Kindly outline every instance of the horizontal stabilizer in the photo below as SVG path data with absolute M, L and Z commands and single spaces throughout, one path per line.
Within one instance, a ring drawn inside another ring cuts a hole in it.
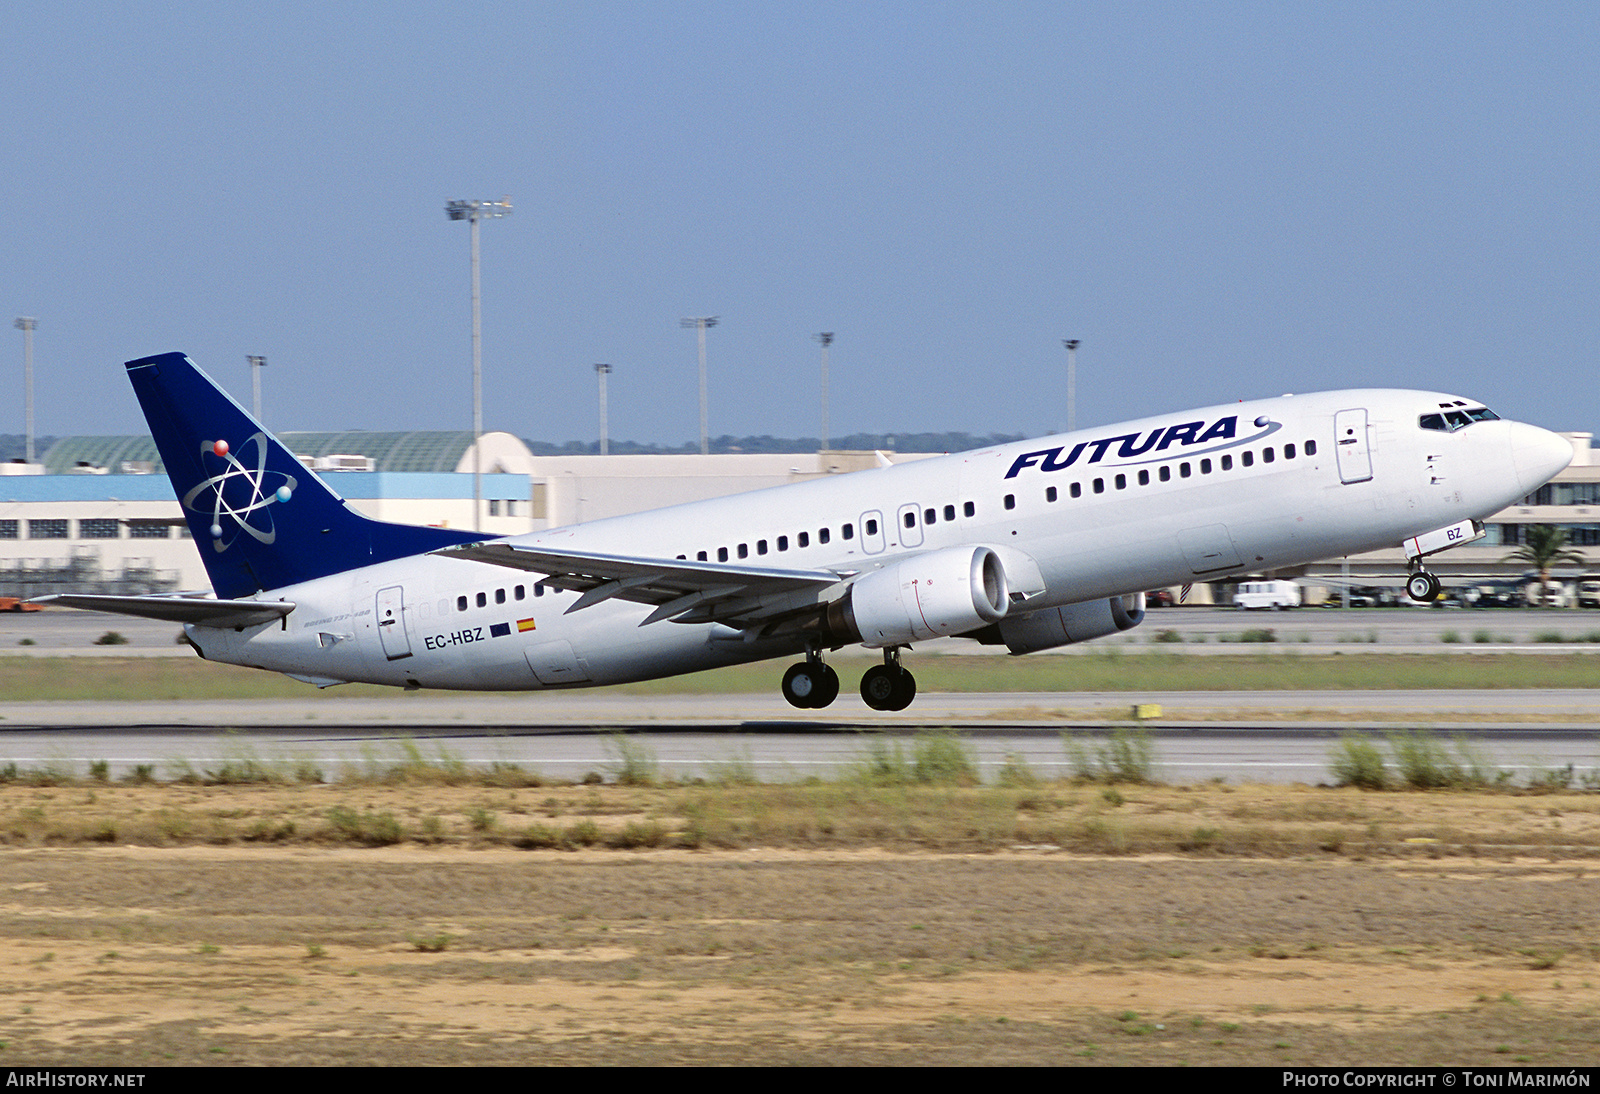
M 292 612 L 296 605 L 288 601 L 238 600 L 220 600 L 201 597 L 52 594 L 36 598 L 31 602 L 213 627 L 243 627 L 278 621 Z

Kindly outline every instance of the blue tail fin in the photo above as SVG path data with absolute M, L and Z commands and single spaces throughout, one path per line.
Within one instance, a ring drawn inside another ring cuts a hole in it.
M 379 562 L 410 556 L 447 546 L 490 538 L 477 533 L 379 522 L 358 514 L 182 353 L 168 353 L 127 362 L 127 371 L 218 597 L 235 599 Z

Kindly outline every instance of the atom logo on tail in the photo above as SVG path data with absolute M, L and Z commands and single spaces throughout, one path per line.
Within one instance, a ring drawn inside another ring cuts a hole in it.
M 234 526 L 265 546 L 275 543 L 276 529 L 270 506 L 290 501 L 299 484 L 293 476 L 265 469 L 268 447 L 265 434 L 257 431 L 242 444 L 241 452 L 254 443 L 254 470 L 232 453 L 226 440 L 202 442 L 201 459 L 208 472 L 220 459 L 224 470 L 210 475 L 180 499 L 187 510 L 212 516 L 209 532 L 216 550 L 225 551 L 237 540 L 236 536 L 223 537 L 230 531 L 222 523 L 226 516 Z M 228 489 L 228 482 L 240 481 L 250 493 L 240 504 L 225 498 L 225 492 L 237 499 L 242 491 L 238 488 Z

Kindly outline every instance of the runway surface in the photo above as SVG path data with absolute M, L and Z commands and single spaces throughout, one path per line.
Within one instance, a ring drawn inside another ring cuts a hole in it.
M 573 779 L 616 772 L 625 749 L 638 746 L 674 778 L 713 777 L 737 764 L 764 779 L 834 776 L 864 761 L 878 740 L 902 744 L 921 731 L 957 730 L 970 742 L 982 770 L 990 775 L 1014 755 L 1045 776 L 1073 773 L 1065 734 L 1092 747 L 1116 726 L 1130 726 L 1133 700 L 1160 705 L 1161 718 L 1143 723 L 1155 743 L 1156 777 L 1178 783 L 1214 779 L 1312 783 L 1327 780 L 1330 750 L 1352 726 L 1382 733 L 1421 726 L 1466 739 L 1486 763 L 1526 775 L 1571 763 L 1581 772 L 1600 767 L 1600 692 L 1277 692 L 929 694 L 898 717 L 871 712 L 854 696 L 843 698 L 822 717 L 805 717 L 774 695 L 634 696 L 599 691 L 527 696 L 398 695 L 392 699 L 13 704 L 0 724 L 0 757 L 25 769 L 64 765 L 80 775 L 91 761 L 107 760 L 116 776 L 148 763 L 169 778 L 185 769 L 216 770 L 230 760 L 315 764 L 330 776 L 346 765 L 393 765 L 412 747 L 429 760 L 446 759 L 479 766 L 510 762 L 547 776 Z M 1378 719 L 1397 711 L 1415 715 L 1398 721 Z
M 967 736 L 987 772 L 1016 755 L 1045 775 L 1072 771 L 1061 732 L 1095 732 L 1130 723 L 1133 703 L 1157 704 L 1162 714 L 1147 724 L 1156 742 L 1157 776 L 1175 782 L 1207 780 L 1326 781 L 1329 750 L 1343 731 L 1428 728 L 1445 735 L 1466 732 L 1485 760 L 1521 774 L 1572 763 L 1580 772 L 1600 767 L 1600 690 L 1540 690 L 922 694 L 903 715 L 872 712 L 849 690 L 824 712 L 797 712 L 773 690 L 763 694 L 635 696 L 612 690 L 525 694 L 396 693 L 392 698 L 210 701 L 118 703 L 7 703 L 0 706 L 0 760 L 24 768 L 109 761 L 117 774 L 148 763 L 168 774 L 185 764 L 201 770 L 247 756 L 266 761 L 310 760 L 331 774 L 344 764 L 392 762 L 410 742 L 432 758 L 441 753 L 476 766 L 506 761 L 561 779 L 616 769 L 619 732 L 654 753 L 664 774 L 680 778 L 708 776 L 734 762 L 767 779 L 835 774 L 864 759 L 874 734 L 954 729 Z M 1112 645 L 1125 652 L 1246 653 L 1337 650 L 1395 654 L 1506 650 L 1547 653 L 1592 649 L 1584 640 L 1600 635 L 1600 613 L 1572 611 L 1472 611 L 1410 608 L 1247 613 L 1221 609 L 1152 610 L 1143 626 L 1122 636 L 1032 656 L 1091 654 Z M 0 652 L 39 656 L 190 656 L 172 624 L 78 612 L 51 611 L 0 617 Z M 919 646 L 912 658 L 994 650 L 954 641 Z M 1275 643 L 1243 643 L 1245 632 L 1270 629 Z M 126 645 L 94 645 L 110 629 L 129 639 Z

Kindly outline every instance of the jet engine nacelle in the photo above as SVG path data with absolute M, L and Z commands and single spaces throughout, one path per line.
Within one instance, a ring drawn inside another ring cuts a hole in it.
M 1140 593 L 1038 611 L 1005 619 L 999 623 L 999 634 L 1012 654 L 1023 654 L 1088 640 L 1131 629 L 1143 621 L 1145 613 L 1144 594 Z
M 918 555 L 859 579 L 851 585 L 845 598 L 828 609 L 828 631 L 873 648 L 897 646 L 966 632 L 1004 619 L 1010 603 L 1009 584 L 998 554 L 985 546 L 950 547 Z

